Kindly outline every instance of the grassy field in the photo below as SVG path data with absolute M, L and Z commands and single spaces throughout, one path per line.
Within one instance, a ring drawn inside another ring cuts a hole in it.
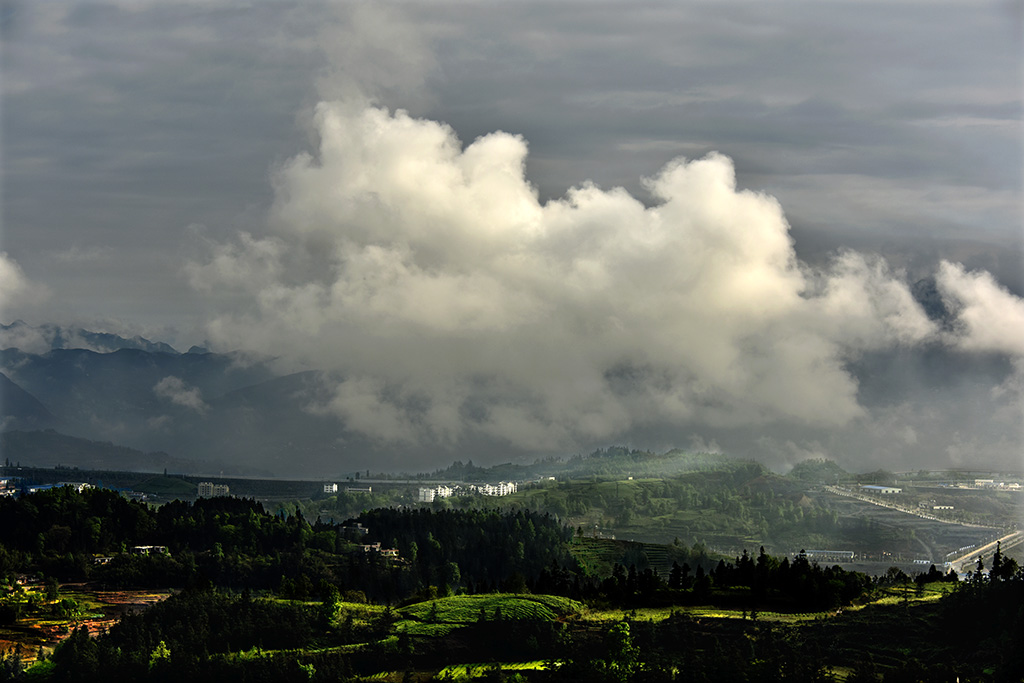
M 684 614 L 697 618 L 732 619 L 749 619 L 754 617 L 746 610 L 707 606 L 644 607 L 635 609 L 591 607 L 563 597 L 544 595 L 483 594 L 458 596 L 421 602 L 396 610 L 401 620 L 395 625 L 398 631 L 404 630 L 411 635 L 435 637 L 446 635 L 459 626 L 479 621 L 482 611 L 487 619 L 493 619 L 499 606 L 504 619 L 520 619 L 574 621 L 608 623 L 624 619 L 661 621 L 673 614 Z M 793 613 L 789 612 L 757 611 L 756 618 L 761 621 L 782 623 L 799 623 L 834 617 L 844 613 L 859 611 L 871 605 L 914 605 L 934 602 L 953 589 L 952 583 L 927 583 L 920 592 L 911 586 L 880 589 L 870 600 L 861 605 L 826 611 Z
M 434 680 L 443 681 L 464 681 L 479 680 L 493 672 L 513 673 L 519 671 L 542 670 L 549 664 L 544 661 L 524 662 L 473 663 L 448 666 L 437 673 Z
M 447 597 L 417 603 L 399 609 L 397 613 L 406 619 L 421 622 L 460 624 L 477 622 L 483 614 L 485 619 L 495 619 L 500 610 L 500 618 L 510 620 L 560 620 L 579 613 L 585 608 L 582 603 L 561 596 L 541 595 L 482 594 Z
M 751 614 L 739 609 L 731 609 L 706 606 L 687 606 L 679 607 L 639 608 L 630 610 L 618 608 L 597 608 L 587 609 L 579 615 L 579 620 L 603 623 L 617 622 L 623 619 L 661 621 L 667 619 L 673 614 L 684 614 L 694 618 L 737 619 L 753 618 Z M 835 616 L 835 612 L 818 612 L 794 613 L 758 611 L 755 618 L 760 621 L 779 623 L 800 623 Z
M 585 610 L 584 604 L 564 597 L 547 595 L 480 594 L 456 596 L 425 601 L 397 609 L 400 619 L 395 625 L 395 630 L 412 636 L 431 637 L 443 637 L 458 628 L 482 620 L 513 620 L 558 621 L 574 617 Z
M 394 631 L 422 638 L 445 638 L 455 630 L 478 620 L 482 609 L 489 619 L 497 607 L 510 619 L 554 618 L 568 622 L 570 628 L 592 633 L 595 628 L 602 630 L 619 621 L 662 621 L 673 615 L 684 614 L 694 619 L 695 629 L 718 629 L 714 624 L 726 620 L 738 626 L 743 619 L 754 629 L 754 615 L 742 610 L 705 606 L 680 606 L 660 608 L 617 609 L 587 606 L 555 596 L 490 594 L 444 598 L 410 605 L 395 611 L 403 618 L 393 626 Z M 870 651 L 879 656 L 878 663 L 886 667 L 898 667 L 908 648 L 903 638 L 896 635 L 908 627 L 908 616 L 913 627 L 921 627 L 922 610 L 933 620 L 938 598 L 953 589 L 953 584 L 933 583 L 916 590 L 914 586 L 881 588 L 863 605 L 828 611 L 799 613 L 756 612 L 756 622 L 781 628 L 805 625 L 822 638 L 843 651 L 832 671 L 838 681 L 845 680 L 852 672 L 845 661 L 862 661 Z M 544 661 L 485 663 L 468 660 L 451 662 L 443 669 L 431 672 L 432 680 L 467 681 L 495 675 L 499 668 L 507 676 L 519 671 L 540 669 L 551 664 Z M 366 680 L 401 681 L 402 672 L 382 672 Z M 914 648 L 925 648 L 927 643 L 914 640 Z

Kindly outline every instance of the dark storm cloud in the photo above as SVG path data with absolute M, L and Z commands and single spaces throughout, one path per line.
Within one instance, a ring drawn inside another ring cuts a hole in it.
M 17 7 L 18 29 L 4 47 L 5 246 L 32 277 L 46 277 L 54 283 L 53 315 L 83 314 L 159 320 L 166 309 L 180 322 L 186 319 L 179 303 L 190 299 L 179 275 L 184 228 L 198 222 L 221 228 L 234 226 L 252 206 L 264 206 L 269 165 L 293 150 L 302 139 L 295 126 L 295 113 L 308 93 L 308 79 L 293 76 L 314 70 L 321 59 L 300 45 L 292 45 L 285 34 L 304 19 L 279 6 L 245 10 L 187 5 L 34 4 Z M 111 259 L 91 270 L 69 269 L 53 258 L 68 249 L 110 249 Z M 106 302 L 105 292 L 121 301 Z

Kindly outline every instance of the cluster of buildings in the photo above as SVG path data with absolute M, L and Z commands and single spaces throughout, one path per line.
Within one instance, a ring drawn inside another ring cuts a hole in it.
M 842 550 L 827 550 L 802 550 L 798 553 L 794 554 L 794 559 L 801 557 L 805 558 L 809 561 L 850 562 L 855 561 L 855 552 Z
M 1019 483 L 1013 482 L 1009 482 L 996 481 L 993 479 L 974 479 L 974 487 L 979 488 L 991 488 L 1013 490 L 1018 490 L 1022 487 Z
M 514 482 L 500 482 L 496 484 L 486 484 L 478 485 L 474 484 L 453 486 L 441 485 L 431 488 L 420 487 L 418 491 L 418 502 L 432 502 L 436 499 L 460 495 L 469 495 L 476 494 L 490 496 L 503 496 L 515 493 L 518 489 L 518 485 Z
M 346 493 L 372 493 L 372 486 L 359 487 L 355 486 L 348 486 L 344 489 Z M 339 484 L 335 483 L 325 483 L 323 487 L 323 492 L 326 494 L 337 494 L 339 490 Z
M 207 498 L 229 496 L 230 494 L 230 490 L 228 485 L 220 484 L 216 484 L 212 482 L 198 482 L 197 496 L 201 498 Z
M 399 559 L 399 555 L 398 550 L 394 548 L 382 548 L 380 543 L 379 542 L 372 544 L 361 544 L 361 547 L 364 553 L 371 553 L 378 554 L 385 558 Z
M 360 547 L 365 554 L 375 554 L 387 559 L 400 559 L 398 548 L 383 548 L 380 542 L 374 543 L 360 543 Z M 342 530 L 346 535 L 365 536 L 369 533 L 369 529 L 361 523 L 357 522 L 352 525 L 346 525 L 342 526 Z
M 84 482 L 61 481 L 56 483 L 40 484 L 31 484 L 21 477 L 0 478 L 0 498 L 11 497 L 65 487 L 74 489 L 77 493 L 81 493 L 88 489 L 95 489 L 97 485 Z M 124 497 L 133 500 L 144 501 L 148 497 L 146 493 L 131 490 L 108 487 L 117 492 Z M 212 496 L 219 495 L 228 495 L 228 486 L 216 486 L 206 481 L 205 486 L 214 487 L 204 494 L 200 488 L 200 495 Z M 98 486 L 103 487 L 102 481 Z M 200 483 L 200 487 L 205 485 Z
M 148 556 L 151 555 L 165 555 L 169 554 L 166 546 L 156 545 L 139 545 L 131 547 L 131 554 L 136 555 Z
M 16 483 L 15 479 L 6 478 L 8 479 L 0 479 L 0 497 L 10 496 L 11 497 L 16 496 L 22 490 L 26 493 L 33 493 L 54 488 L 69 487 L 74 489 L 79 493 L 87 489 L 94 488 L 94 485 L 83 482 L 60 482 L 53 484 L 49 484 L 33 485 L 25 487 L 24 482 L 20 485 Z

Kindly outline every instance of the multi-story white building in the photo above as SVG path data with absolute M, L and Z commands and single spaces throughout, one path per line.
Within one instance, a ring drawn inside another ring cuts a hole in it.
M 95 486 L 91 484 L 83 482 L 60 482 L 55 486 L 60 487 L 69 487 L 75 489 L 79 493 L 80 493 L 87 489 L 95 488 Z
M 338 483 L 325 483 L 323 487 L 323 492 L 329 494 L 336 494 L 338 491 Z
M 460 486 L 453 487 L 445 485 L 441 485 L 431 488 L 420 487 L 418 494 L 418 501 L 429 503 L 438 498 L 443 498 L 455 495 L 464 495 L 468 493 L 473 493 L 490 496 L 502 496 L 514 493 L 518 490 L 518 485 L 514 482 L 500 482 L 496 484 L 483 484 L 479 485 L 473 484 L 464 487 Z
M 514 482 L 500 482 L 497 484 L 485 484 L 471 487 L 474 490 L 482 495 L 493 496 L 502 496 L 509 495 L 516 492 L 519 486 Z
M 229 496 L 229 485 L 215 484 L 212 482 L 200 482 L 198 485 L 197 497 L 208 497 Z
M 418 502 L 432 502 L 437 498 L 445 498 L 454 495 L 455 491 L 452 487 L 445 485 L 439 485 L 432 488 L 419 487 Z

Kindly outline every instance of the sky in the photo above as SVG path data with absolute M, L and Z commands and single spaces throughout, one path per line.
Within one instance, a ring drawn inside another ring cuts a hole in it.
M 334 373 L 329 400 L 311 407 L 385 443 L 431 443 L 456 454 L 461 443 L 491 439 L 530 454 L 569 453 L 609 444 L 723 450 L 785 466 L 808 456 L 892 469 L 978 464 L 1019 467 L 1024 446 L 1024 232 L 1022 228 L 1022 2 L 428 2 L 420 3 L 212 2 L 0 3 L 3 185 L 0 322 L 71 323 L 217 350 L 245 349 L 280 358 L 282 371 L 315 368 Z M 939 319 L 911 295 L 923 280 L 946 315 Z

